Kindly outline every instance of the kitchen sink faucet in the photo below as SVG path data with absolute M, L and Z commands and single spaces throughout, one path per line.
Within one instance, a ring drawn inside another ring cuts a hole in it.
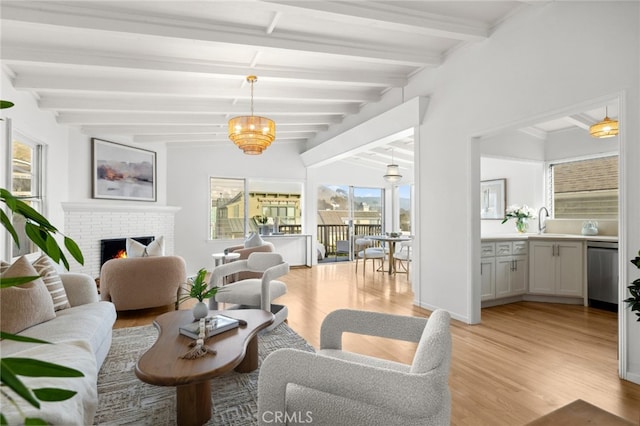
M 546 230 L 546 220 L 549 216 L 549 212 L 547 208 L 543 206 L 539 209 L 538 214 L 538 233 L 541 234 Z M 543 209 L 545 212 L 545 221 L 543 224 L 542 217 L 542 213 Z

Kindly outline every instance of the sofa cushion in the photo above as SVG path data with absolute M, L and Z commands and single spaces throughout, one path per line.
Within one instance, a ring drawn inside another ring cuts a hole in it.
M 162 235 L 160 237 L 151 242 L 149 245 L 145 245 L 133 239 L 129 238 L 126 239 L 126 247 L 127 257 L 137 257 L 160 256 L 164 256 L 164 239 Z
M 111 331 L 116 318 L 116 314 L 113 304 L 106 302 L 98 302 L 73 307 L 65 310 L 58 311 L 55 319 L 37 325 L 23 331 L 20 335 L 39 339 L 54 343 L 61 343 L 78 340 L 84 340 L 88 342 L 93 352 L 97 351 L 105 338 Z M 10 351 L 24 350 L 29 345 L 16 342 L 11 345 Z
M 14 334 L 33 326 L 55 318 L 55 313 L 52 299 L 42 279 L 38 278 L 32 282 L 17 286 L 0 289 L 0 311 L 2 326 L 2 331 Z M 39 275 L 26 257 L 22 256 L 6 269 L 2 274 L 3 278 L 35 276 Z
M 78 392 L 75 396 L 65 401 L 53 402 L 41 402 L 41 409 L 35 408 L 3 385 L 3 392 L 7 392 L 16 402 L 22 413 L 17 410 L 12 404 L 3 404 L 2 411 L 7 420 L 8 424 L 24 424 L 23 416 L 40 418 L 53 425 L 91 425 L 97 408 L 98 399 L 97 394 L 97 374 L 98 370 L 94 356 L 87 341 L 76 340 L 60 344 L 43 345 L 39 344 L 31 344 L 25 349 L 11 356 L 16 357 L 21 357 L 41 360 L 73 368 L 82 372 L 84 377 L 65 378 L 47 377 L 21 377 L 22 382 L 29 388 L 61 388 Z M 2 340 L 2 358 L 9 356 L 5 352 L 5 346 L 7 342 Z
M 63 283 L 52 260 L 47 255 L 43 255 L 33 262 L 33 266 L 41 277 L 50 294 L 53 301 L 54 310 L 57 311 L 71 307 Z
M 258 247 L 264 245 L 264 242 L 259 234 L 255 233 L 251 235 L 245 240 L 244 245 L 245 248 Z

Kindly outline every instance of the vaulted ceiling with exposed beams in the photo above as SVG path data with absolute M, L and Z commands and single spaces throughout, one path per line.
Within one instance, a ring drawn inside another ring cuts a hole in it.
M 513 1 L 105 1 L 1 1 L 1 61 L 16 89 L 32 92 L 41 108 L 52 112 L 60 124 L 79 127 L 85 135 L 122 135 L 138 143 L 203 144 L 227 143 L 227 119 L 250 113 L 250 88 L 245 79 L 250 73 L 259 76 L 254 88 L 255 115 L 265 115 L 277 122 L 277 143 L 297 143 L 303 150 L 306 142 L 321 138 L 323 132 L 369 103 L 375 103 L 390 89 L 404 87 L 415 72 L 442 64 L 451 52 L 467 44 L 484 41 L 500 23 L 531 3 Z M 402 161 L 404 143 L 407 152 L 412 153 L 411 141 L 398 141 L 398 155 Z M 379 147 L 385 163 L 389 151 Z

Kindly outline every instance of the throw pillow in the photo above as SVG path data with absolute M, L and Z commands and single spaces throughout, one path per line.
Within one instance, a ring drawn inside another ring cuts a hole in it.
M 52 299 L 42 279 L 39 278 L 23 285 L 4 288 L 0 290 L 0 315 L 2 331 L 13 334 L 56 317 Z M 17 260 L 2 273 L 2 278 L 6 278 L 30 276 L 38 276 L 37 272 L 25 256 Z
M 133 239 L 129 238 L 126 239 L 126 247 L 127 257 L 137 257 L 160 256 L 164 256 L 164 241 L 163 236 L 161 236 L 153 241 L 147 246 Z
M 53 301 L 55 311 L 65 309 L 71 307 L 62 281 L 54 264 L 48 256 L 43 255 L 33 262 L 33 266 L 41 277 L 50 294 Z
M 258 233 L 253 233 L 245 240 L 244 244 L 244 248 L 257 247 L 264 245 L 264 242 Z

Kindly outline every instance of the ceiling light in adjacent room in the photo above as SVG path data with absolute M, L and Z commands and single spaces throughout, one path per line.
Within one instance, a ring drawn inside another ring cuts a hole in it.
M 605 138 L 612 137 L 618 135 L 619 131 L 619 124 L 617 120 L 613 120 L 608 117 L 608 108 L 606 108 L 605 114 L 605 118 L 601 121 L 589 127 L 589 131 L 591 136 L 599 138 Z

